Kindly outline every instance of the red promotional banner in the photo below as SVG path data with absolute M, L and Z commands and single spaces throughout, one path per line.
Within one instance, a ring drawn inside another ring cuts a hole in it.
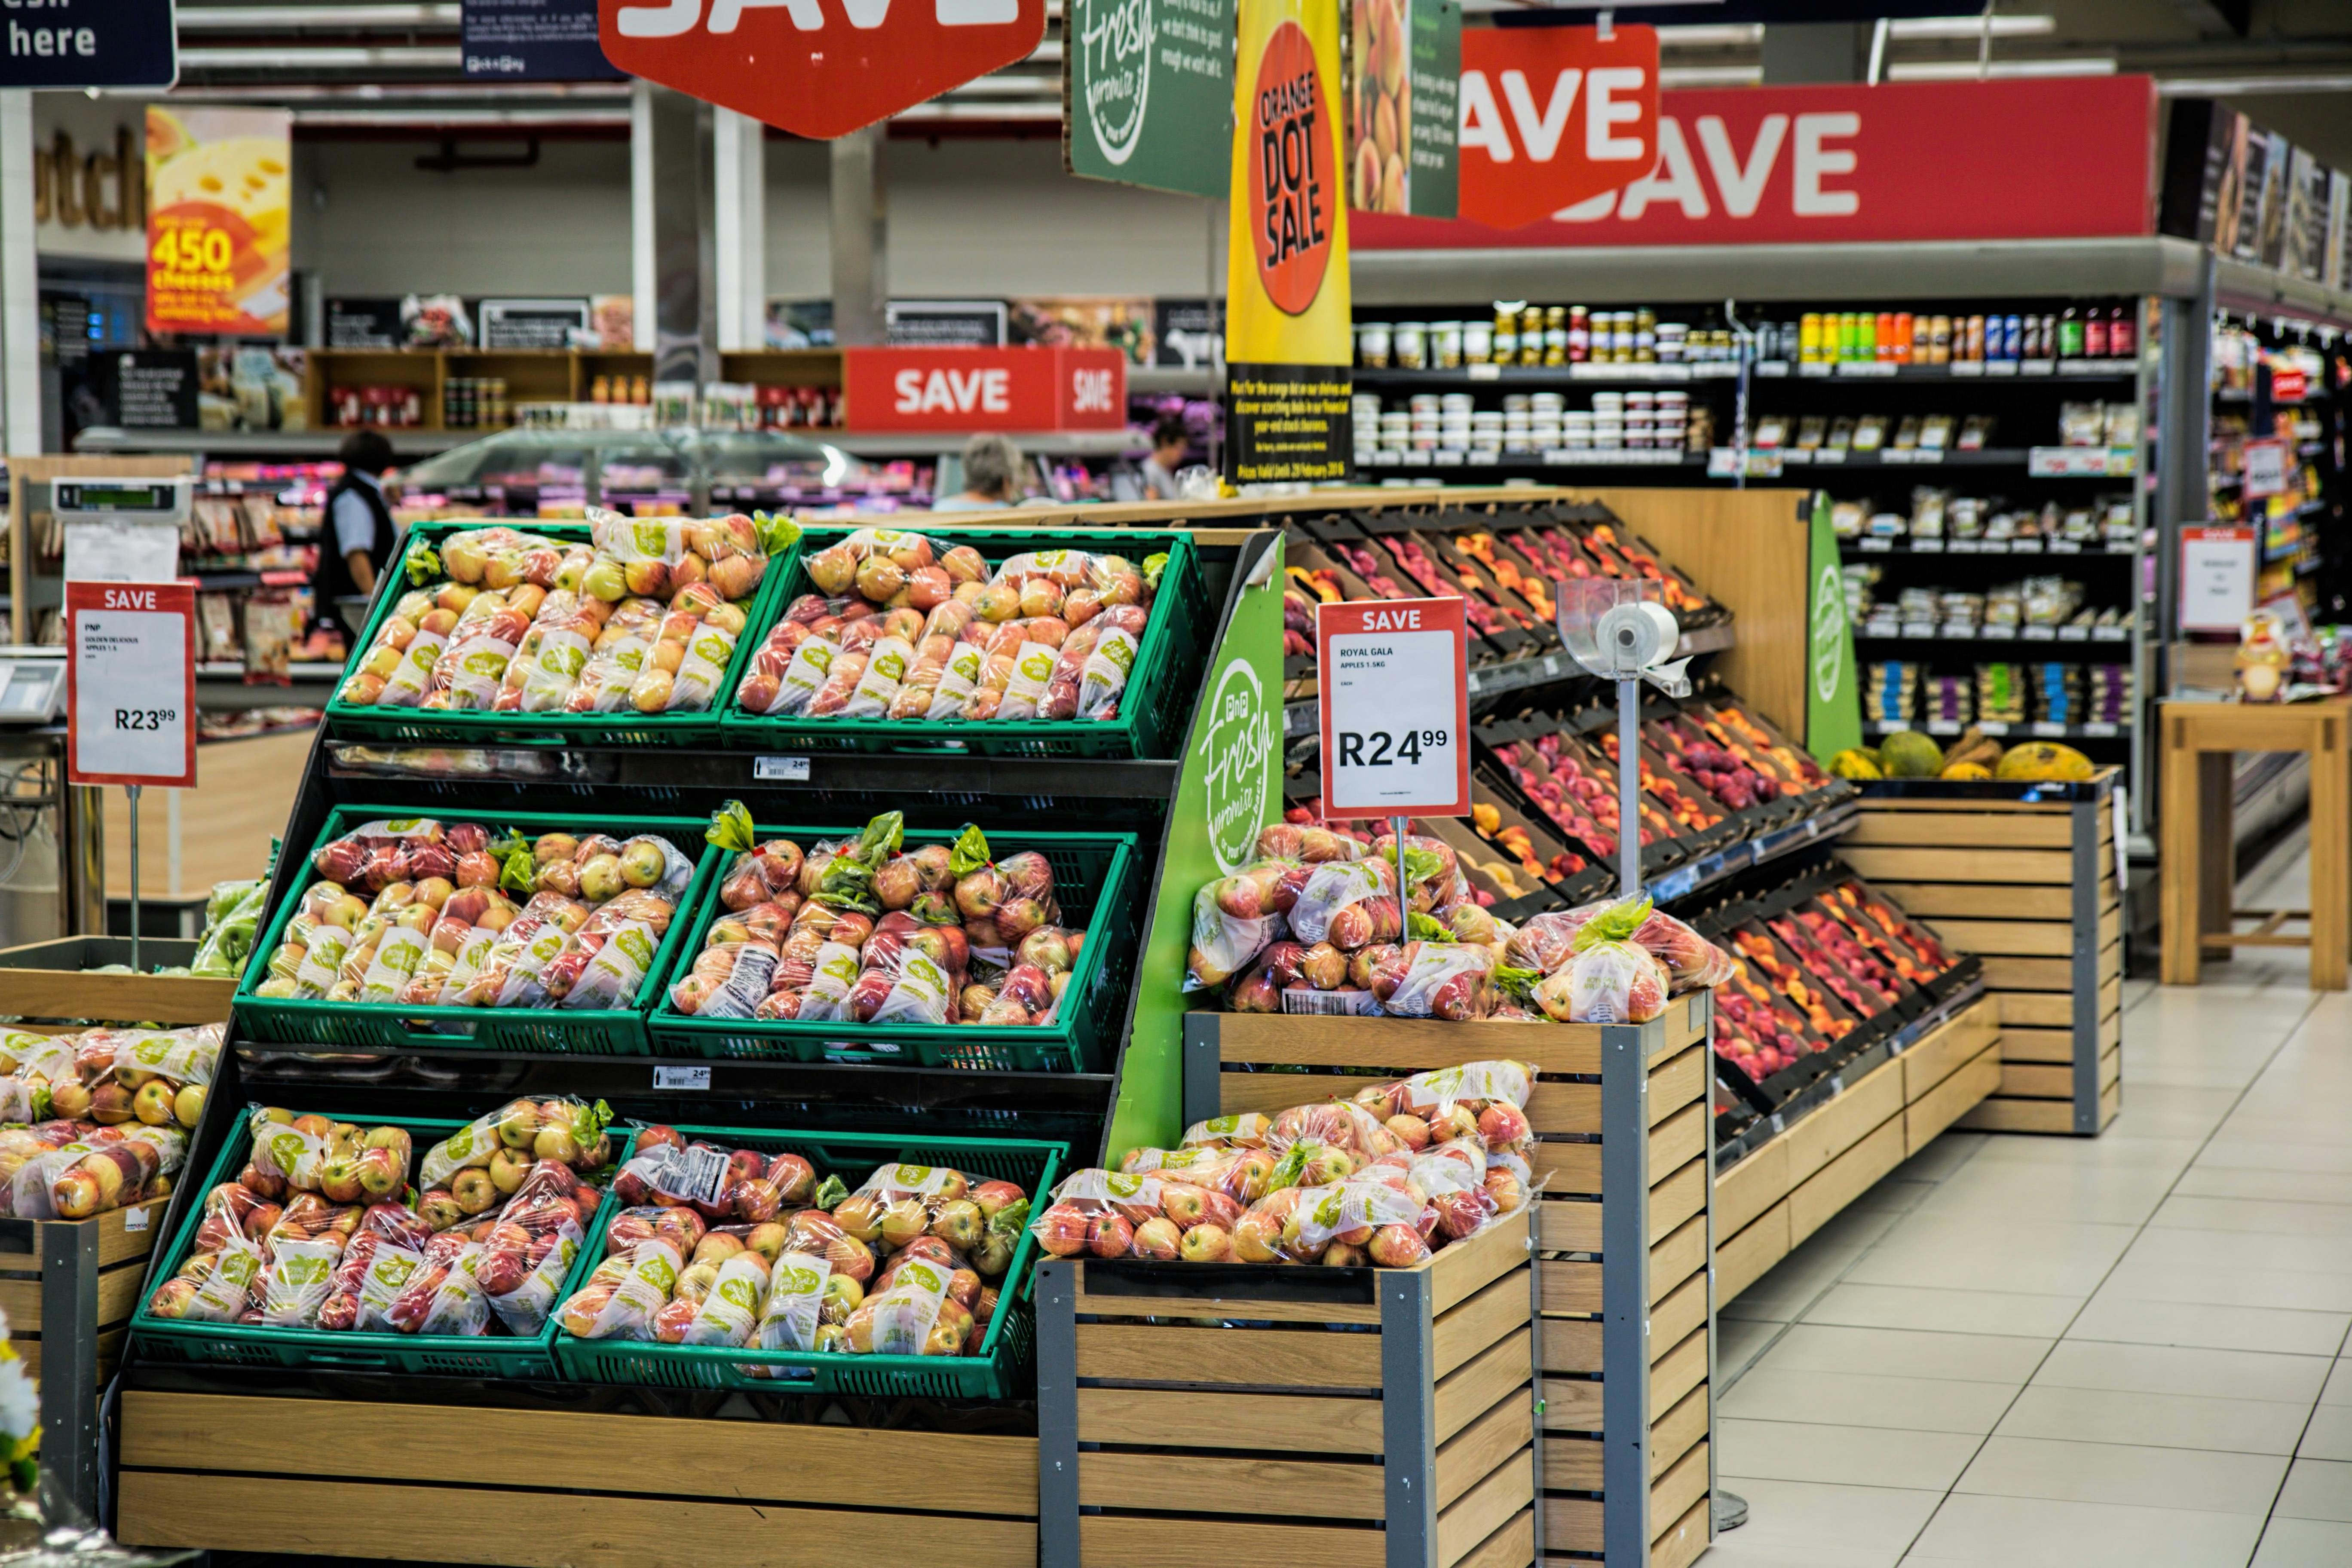
M 1126 422 L 1126 359 L 1115 349 L 1055 348 L 851 348 L 844 351 L 846 424 L 853 430 L 1025 431 L 1123 428 Z
M 1045 0 L 598 0 L 599 43 L 614 67 L 807 138 L 838 138 L 1031 55 L 1044 37 Z
M 2042 238 L 2150 234 L 2154 219 L 2156 92 L 2147 77 L 1925 83 L 1674 91 L 1661 93 L 1656 166 L 1631 184 L 1517 229 L 1382 215 L 1359 215 L 1352 238 L 1357 250 L 1760 243 L 1831 243 Z M 1472 157 L 1465 129 L 1460 203 L 1465 215 L 1506 200 L 1479 194 L 1478 184 L 1527 166 Z
M 1518 228 L 1571 205 L 1622 188 L 1650 173 L 1658 157 L 1658 38 L 1654 27 L 1625 25 L 1603 40 L 1595 27 L 1468 28 L 1462 35 L 1458 209 L 1462 217 L 1496 228 Z

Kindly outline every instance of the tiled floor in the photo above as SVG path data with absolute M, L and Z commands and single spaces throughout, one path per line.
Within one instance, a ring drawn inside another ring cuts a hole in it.
M 1950 1133 L 1890 1176 L 1724 1310 L 1717 1445 L 1722 1485 L 1749 1500 L 1751 1522 L 1717 1539 L 1706 1568 L 2348 1568 L 2352 1555 L 2352 1155 L 2342 1107 L 2352 1096 L 2352 994 L 2316 995 L 2305 988 L 2301 952 L 2268 952 L 2215 969 L 2197 990 L 2126 985 L 2123 1113 L 2095 1142 Z M 2242 904 L 2300 900 L 2303 869 L 2291 850 L 2241 891 Z

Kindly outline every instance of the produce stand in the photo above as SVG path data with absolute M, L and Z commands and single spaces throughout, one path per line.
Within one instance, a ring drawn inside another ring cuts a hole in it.
M 86 1019 L 177 1026 L 226 1021 L 235 979 L 135 973 L 87 973 L 105 964 L 129 964 L 132 956 L 130 939 L 85 935 L 62 938 L 0 950 L 0 1011 L 32 1019 Z M 142 964 L 171 966 L 189 963 L 200 944 L 194 939 L 142 938 L 139 955 Z
M 1512 1483 L 1496 1475 L 1472 1488 L 1444 1464 L 1415 1489 L 1396 1465 L 1427 1465 L 1429 1451 L 1388 1449 L 1387 1563 L 1516 1563 L 1537 1553 L 1591 1552 L 1681 1568 L 1711 1539 L 1713 1319 L 1706 1087 L 1711 1002 L 1704 992 L 1675 1000 L 1663 1016 L 1643 1026 L 1476 1024 L 1190 1014 L 1186 1022 L 1186 1114 L 1198 1118 L 1297 1102 L 1303 1082 L 1344 1096 L 1368 1081 L 1360 1069 L 1421 1070 L 1502 1056 L 1532 1062 L 1543 1075 L 1527 1111 L 1540 1141 L 1531 1163 L 1542 1191 L 1530 1207 L 1537 1331 L 1532 1348 L 1542 1419 L 1526 1460 L 1542 1479 L 1522 1537 Z M 1442 1316 L 1467 1290 L 1447 1287 L 1444 1252 L 1426 1302 L 1381 1272 L 1381 1388 L 1389 1407 L 1429 1384 L 1441 1409 L 1486 1411 L 1496 1403 L 1454 1393 L 1476 1377 L 1425 1352 L 1391 1352 L 1389 1341 L 1433 1319 L 1448 1344 L 1496 1342 L 1488 1334 Z M 1132 1561 L 1108 1548 L 1153 1532 L 1088 1519 L 1079 1527 L 1104 1542 L 1061 1561 Z M 1371 1548 L 1339 1535 L 1302 1545 L 1297 1561 L 1362 1561 Z M 1042 1311 L 1106 1312 L 1100 1297 L 1079 1279 L 1070 1298 L 1045 1300 Z M 1079 1456 L 1077 1495 L 1062 1497 L 1063 1524 L 1087 1498 L 1087 1455 Z M 1087 1389 L 1076 1387 L 1076 1443 L 1090 1442 Z M 1519 1300 L 1491 1301 L 1496 1327 L 1518 1322 Z M 1504 1341 L 1494 1350 L 1493 1394 L 1510 1394 L 1500 1363 Z M 1087 1325 L 1078 1326 L 1076 1376 L 1086 1378 Z M 1049 1489 L 1045 1529 L 1054 1540 L 1056 1495 Z M 1219 1305 L 1218 1315 L 1266 1316 L 1236 1305 Z M 1058 1389 L 1041 1361 L 1041 1399 Z M 1435 1557 L 1422 1553 L 1434 1529 Z
M 2107 767 L 2082 784 L 1892 779 L 1865 785 L 1862 818 L 1842 852 L 1845 859 L 1953 946 L 1982 956 L 1987 986 L 2000 1004 L 2003 1047 L 2000 1090 L 1961 1122 L 1971 1130 L 2097 1134 L 2119 1110 L 2123 934 L 2117 858 L 2116 789 L 2120 770 Z

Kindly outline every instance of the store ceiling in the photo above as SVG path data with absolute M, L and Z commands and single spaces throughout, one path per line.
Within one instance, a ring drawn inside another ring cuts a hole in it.
M 1905 17 L 1889 23 L 1883 58 L 1888 79 L 2133 72 L 2155 74 L 2168 95 L 2220 97 L 2339 168 L 2352 170 L 2352 5 L 2346 0 L 1999 0 L 1988 31 L 1981 16 Z M 183 78 L 174 97 L 288 102 L 309 134 L 493 132 L 504 128 L 612 132 L 626 125 L 626 89 L 618 85 L 470 84 L 463 78 L 456 0 L 334 4 L 328 0 L 179 1 Z M 899 117 L 902 132 L 1040 129 L 1059 121 L 1060 5 L 1054 0 L 1045 43 L 1032 58 Z M 1663 28 L 1662 78 L 1668 87 L 1743 86 L 1761 80 L 1761 25 L 1741 20 Z M 1467 0 L 1471 10 L 1521 9 L 1511 0 Z M 1747 5 L 1723 7 L 1730 15 L 1786 14 Z M 1642 8 L 1620 4 L 1617 15 L 1636 21 Z

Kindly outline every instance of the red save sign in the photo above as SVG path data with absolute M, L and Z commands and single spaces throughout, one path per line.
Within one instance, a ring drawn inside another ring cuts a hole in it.
M 844 351 L 846 422 L 855 430 L 1025 431 L 1123 428 L 1126 422 L 1126 360 L 1116 350 L 1056 347 L 934 349 L 853 347 Z
M 140 583 L 68 581 L 64 587 L 68 650 L 67 678 L 68 778 L 76 785 L 110 784 L 194 787 L 196 782 L 195 654 L 195 588 L 189 582 Z
M 804 137 L 830 140 L 857 130 L 1033 54 L 1044 37 L 1045 0 L 598 0 L 600 45 L 617 68 Z
M 1595 27 L 1526 27 L 1466 29 L 1462 36 L 1459 210 L 1461 217 L 1497 228 L 1519 228 L 1568 206 L 1621 189 L 1651 172 L 1658 154 L 1658 37 L 1654 26 L 1620 26 L 1605 40 Z
M 1466 626 L 1462 598 L 1326 603 L 1317 605 L 1316 644 L 1318 662 L 1322 815 L 1331 819 L 1424 816 L 1461 816 L 1470 814 Z

